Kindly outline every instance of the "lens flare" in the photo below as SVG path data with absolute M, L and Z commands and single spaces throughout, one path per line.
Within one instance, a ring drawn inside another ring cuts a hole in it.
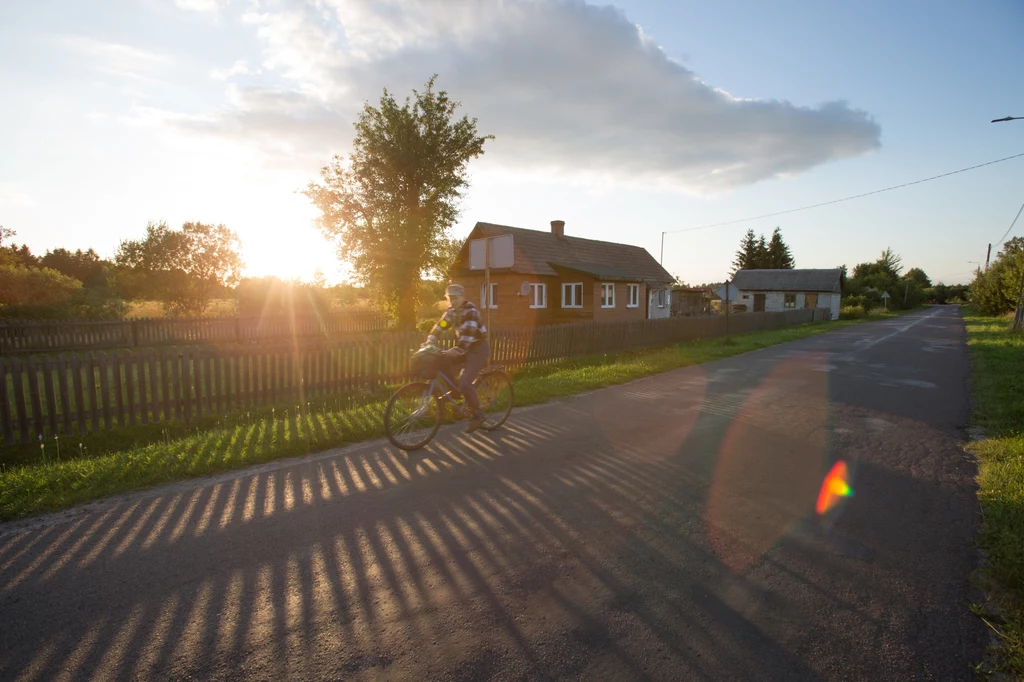
M 824 480 L 816 504 L 816 511 L 818 515 L 823 515 L 837 504 L 841 498 L 853 496 L 853 491 L 849 484 L 849 477 L 847 465 L 841 460 L 835 463 Z

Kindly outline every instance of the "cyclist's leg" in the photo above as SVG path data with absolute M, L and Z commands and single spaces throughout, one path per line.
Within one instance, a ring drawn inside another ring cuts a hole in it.
M 460 378 L 459 387 L 465 398 L 471 414 L 476 417 L 482 414 L 476 389 L 473 385 L 473 381 L 485 366 L 489 356 L 489 343 L 487 338 L 473 344 L 466 354 L 464 367 Z

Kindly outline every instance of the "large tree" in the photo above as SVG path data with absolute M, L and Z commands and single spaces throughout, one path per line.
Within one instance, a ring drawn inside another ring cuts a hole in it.
M 783 239 L 780 228 L 776 227 L 768 244 L 767 249 L 764 267 L 770 269 L 792 269 L 796 266 L 789 247 Z
M 734 270 L 733 275 L 737 270 L 750 269 L 756 269 L 759 267 L 758 260 L 758 242 L 755 234 L 752 229 L 748 229 L 741 241 L 739 250 L 737 251 L 736 258 L 733 263 Z
M 429 80 L 423 93 L 413 89 L 414 101 L 407 97 L 401 106 L 385 88 L 377 108 L 366 103 L 355 125 L 356 133 L 350 158 L 336 156 L 321 170 L 321 183 L 310 183 L 305 192 L 321 213 L 318 223 L 324 235 L 336 242 L 339 257 L 350 264 L 355 279 L 369 287 L 378 303 L 395 317 L 400 327 L 407 328 L 414 326 L 422 276 L 446 271 L 451 251 L 448 232 L 459 214 L 458 203 L 467 184 L 466 172 L 469 161 L 481 155 L 485 141 L 494 137 L 477 135 L 476 119 L 454 117 L 460 103 L 450 100 L 445 91 L 434 91 L 436 75 Z
M 116 257 L 117 265 L 129 269 L 143 280 L 140 292 L 152 296 L 163 303 L 166 310 L 172 314 L 199 316 L 206 314 L 214 293 L 238 283 L 244 264 L 239 253 L 240 242 L 236 234 L 225 226 L 191 222 L 185 223 L 180 231 L 173 230 L 162 222 L 148 224 L 144 239 L 121 241 Z
M 985 315 L 997 315 L 1006 313 L 1015 309 L 1020 295 L 1022 279 L 1024 275 L 1024 237 L 1013 237 L 1005 243 L 987 270 L 983 271 L 979 268 L 976 272 L 974 281 L 970 285 L 971 302 Z

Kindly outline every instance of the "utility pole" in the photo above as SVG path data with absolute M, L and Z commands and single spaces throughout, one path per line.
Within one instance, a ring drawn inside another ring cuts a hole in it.
M 988 245 L 988 249 L 985 264 L 985 271 L 987 274 L 987 270 L 989 266 L 991 251 L 992 245 L 990 242 Z
M 661 236 L 661 243 L 660 256 L 659 263 L 663 265 L 664 249 L 665 231 L 662 231 Z
M 909 290 L 909 279 L 906 285 L 904 301 L 904 307 L 906 307 Z

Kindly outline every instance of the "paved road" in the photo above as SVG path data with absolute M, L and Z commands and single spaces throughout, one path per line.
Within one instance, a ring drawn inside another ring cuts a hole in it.
M 411 459 L 378 442 L 96 505 L 81 513 L 0 528 L 0 679 L 359 679 L 968 680 L 986 641 L 985 627 L 969 614 L 968 576 L 977 561 L 972 544 L 980 518 L 973 487 L 974 466 L 961 450 L 968 415 L 965 334 L 956 309 L 935 308 L 903 318 L 855 327 L 515 413 L 505 430 L 471 438 L 449 429 L 424 456 Z M 855 494 L 831 516 L 819 519 L 812 510 L 822 477 L 836 458 L 849 462 Z

